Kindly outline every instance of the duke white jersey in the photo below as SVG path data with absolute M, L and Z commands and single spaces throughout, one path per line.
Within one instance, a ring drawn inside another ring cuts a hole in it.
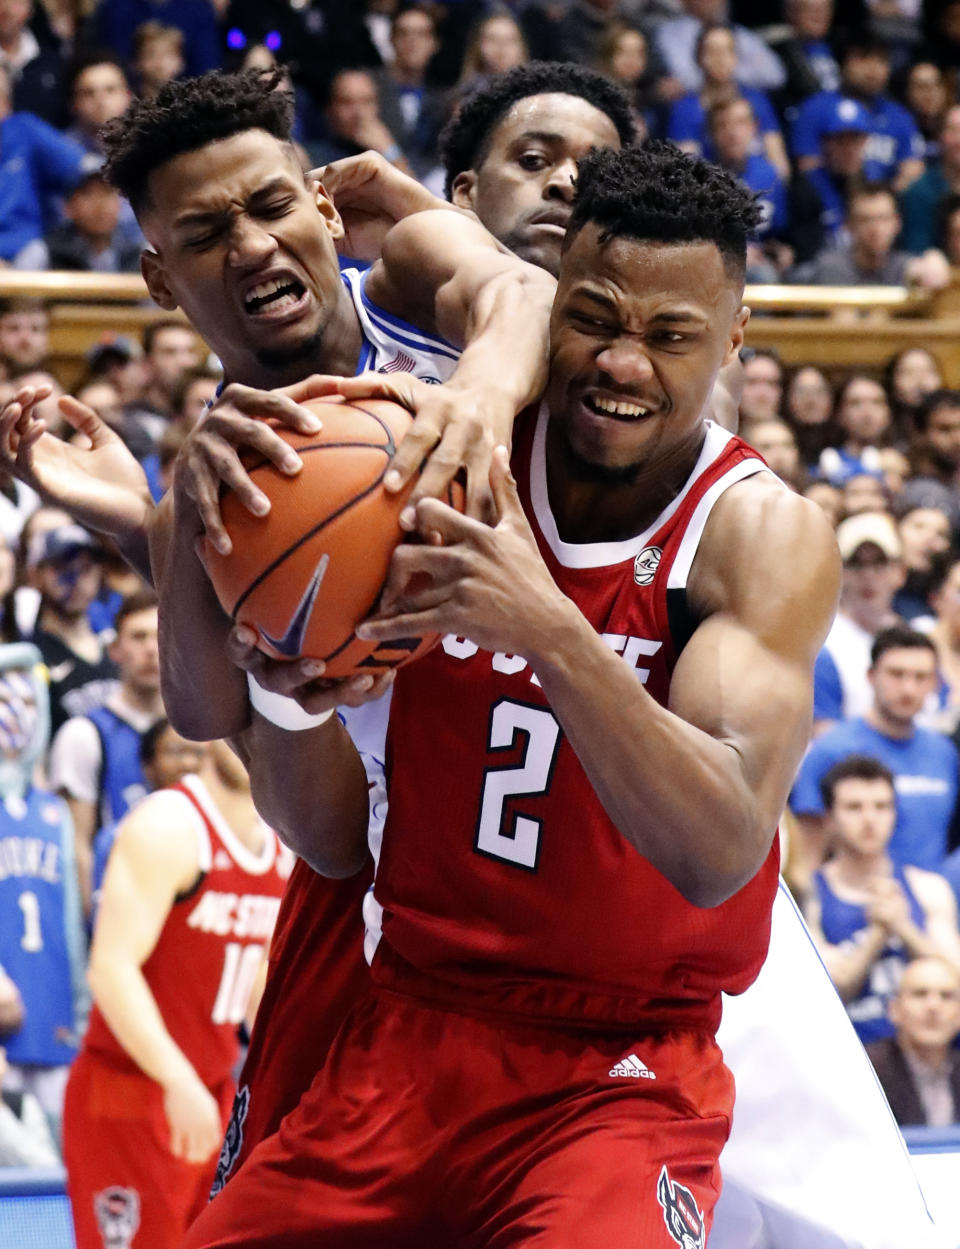
M 456 347 L 437 335 L 423 331 L 375 305 L 366 294 L 366 281 L 370 270 L 347 266 L 341 269 L 341 278 L 352 296 L 363 334 L 363 343 L 356 372 L 409 373 L 423 381 L 434 384 L 446 381 L 456 368 L 460 353 Z M 370 794 L 369 846 L 375 863 L 379 860 L 380 845 L 386 812 L 386 789 L 384 771 L 386 733 L 390 702 L 389 693 L 379 701 L 357 708 L 341 707 L 339 714 L 365 764 Z M 371 890 L 364 908 L 367 912 L 369 957 L 375 949 L 380 930 L 380 915 Z
M 341 270 L 341 278 L 352 296 L 363 334 L 363 343 L 356 372 L 408 373 L 426 382 L 435 384 L 446 381 L 455 369 L 460 354 L 459 349 L 437 335 L 423 331 L 372 303 L 366 293 L 366 283 L 370 270 L 348 267 Z

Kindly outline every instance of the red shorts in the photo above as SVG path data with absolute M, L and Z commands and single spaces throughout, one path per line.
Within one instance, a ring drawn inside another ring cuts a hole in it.
M 372 863 L 351 879 L 337 880 L 320 877 L 302 860 L 297 860 L 285 890 L 271 944 L 266 988 L 259 1006 L 216 1179 L 217 1191 L 237 1170 L 258 1143 L 275 1132 L 284 1116 L 294 1109 L 324 1063 L 330 1043 L 356 1002 L 372 986 L 371 975 L 363 955 L 362 900 L 373 879 Z
M 83 1051 L 72 1066 L 65 1097 L 63 1121 L 64 1156 L 78 1249 L 102 1249 L 116 1245 L 131 1249 L 179 1249 L 185 1230 L 206 1204 L 217 1156 L 202 1165 L 193 1165 L 173 1156 L 169 1149 L 169 1130 L 163 1110 L 161 1088 L 145 1076 L 117 1069 Z M 234 1086 L 228 1081 L 213 1093 L 219 1099 L 225 1124 Z
M 558 1249 L 703 1249 L 720 1183 L 718 1156 L 728 1134 L 734 1085 L 712 1038 L 689 1032 L 609 1038 L 455 1014 L 380 991 L 363 1000 L 333 1043 L 326 1066 L 275 1136 L 263 1142 L 190 1230 L 183 1249 L 472 1249 L 509 1249 L 518 1245 Z

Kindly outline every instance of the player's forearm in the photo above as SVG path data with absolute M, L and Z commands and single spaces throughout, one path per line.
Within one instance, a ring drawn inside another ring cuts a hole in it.
M 221 607 L 195 549 L 197 532 L 186 516 L 176 516 L 172 490 L 161 504 L 150 534 L 150 553 L 160 605 L 160 658 L 163 701 L 170 721 L 181 734 L 193 740 L 211 740 L 235 736 L 249 724 L 246 677 L 227 658 L 226 645 L 231 623 Z
M 447 339 L 465 344 L 462 356 L 448 384 L 454 388 L 493 389 L 504 398 L 506 410 L 512 407 L 514 414 L 539 398 L 546 384 L 549 341 L 549 320 L 555 289 L 554 279 L 529 265 L 520 270 L 496 275 L 477 289 L 465 278 L 456 278 L 441 289 L 437 297 L 438 327 Z M 496 439 L 509 445 L 512 419 L 494 432 Z
M 78 888 L 84 915 L 90 917 L 92 910 L 92 883 L 93 857 L 91 844 L 77 837 L 75 844 L 75 857 Z
M 347 732 L 335 715 L 317 728 L 288 732 L 253 712 L 250 726 L 235 743 L 249 770 L 252 796 L 262 817 L 292 850 L 321 875 L 336 878 L 353 876 L 364 864 L 368 855 L 369 788 L 362 761 Z
M 99 951 L 94 947 L 88 972 L 88 982 L 95 1002 L 114 1036 L 128 1055 L 146 1075 L 164 1087 L 187 1078 L 197 1078 L 193 1067 L 168 1032 L 154 998 L 139 967 L 127 958 Z
M 572 603 L 558 612 L 553 636 L 531 662 L 547 698 L 606 811 L 625 838 L 691 902 L 700 906 L 716 906 L 725 900 L 756 874 L 770 848 L 780 809 L 764 812 L 746 779 L 738 751 L 662 707 L 643 687 L 636 671 L 609 649 Z

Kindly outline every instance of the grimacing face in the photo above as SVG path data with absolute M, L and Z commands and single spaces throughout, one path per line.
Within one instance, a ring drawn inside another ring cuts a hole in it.
M 142 267 L 153 298 L 167 311 L 180 306 L 224 364 L 226 377 L 248 377 L 253 360 L 264 370 L 282 371 L 315 352 L 337 305 L 341 287 L 334 240 L 342 235 L 340 217 L 318 183 L 306 185 L 293 151 L 264 131 L 253 129 L 170 159 L 149 176 L 150 205 L 142 214 L 142 227 L 154 251 L 143 253 Z
M 586 223 L 564 253 L 551 320 L 550 377 L 547 392 L 553 438 L 561 438 L 573 460 L 602 473 L 626 476 L 699 436 L 701 416 L 719 368 L 733 359 L 742 344 L 748 311 L 741 306 L 742 289 L 725 268 L 721 254 L 713 243 L 666 245 L 617 236 L 604 242 L 596 224 Z
M 559 272 L 561 247 L 571 209 L 578 161 L 593 148 L 620 148 L 619 133 L 609 117 L 581 97 L 560 93 L 546 93 L 517 100 L 491 133 L 489 148 L 478 169 L 461 172 L 453 181 L 452 200 L 456 206 L 472 209 L 488 230 L 505 246 L 524 259 L 555 274 Z

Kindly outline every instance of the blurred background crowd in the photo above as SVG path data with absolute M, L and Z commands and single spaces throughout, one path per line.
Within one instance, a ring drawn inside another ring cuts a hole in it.
M 945 287 L 960 259 L 960 3 L 917 0 L 535 0 L 402 3 L 397 0 L 0 0 L 0 266 L 22 271 L 137 272 L 141 238 L 130 210 L 100 174 L 99 127 L 170 79 L 215 68 L 283 66 L 297 103 L 297 136 L 306 169 L 371 148 L 442 195 L 437 140 L 469 93 L 528 59 L 573 60 L 605 73 L 631 95 L 638 141 L 657 136 L 725 165 L 764 199 L 765 219 L 749 250 L 749 282 Z M 835 525 L 844 567 L 841 609 L 817 665 L 813 739 L 783 819 L 786 873 L 901 1123 L 960 1123 L 960 934 L 957 921 L 960 871 L 960 399 L 934 349 L 912 345 L 891 355 L 882 369 L 836 369 L 813 346 L 807 361 L 786 367 L 775 349 L 746 350 L 739 430 L 791 488 L 815 500 Z M 64 1081 L 89 1005 L 83 966 L 115 822 L 146 792 L 200 766 L 201 752 L 166 725 L 158 684 L 156 603 L 113 551 L 11 478 L 0 480 L 0 1038 L 0 1165 L 54 1160 Z M 50 386 L 49 427 L 72 437 L 55 404 L 66 388 L 100 414 L 142 462 L 156 498 L 165 490 L 179 445 L 215 394 L 221 373 L 189 326 L 173 318 L 103 340 L 85 355 L 83 377 L 58 377 L 50 343 L 50 308 L 40 297 L 10 296 L 0 300 L 0 407 L 24 384 Z

